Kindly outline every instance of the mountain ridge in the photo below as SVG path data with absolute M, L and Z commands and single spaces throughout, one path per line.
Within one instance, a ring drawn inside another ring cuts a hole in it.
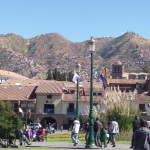
M 79 63 L 82 65 L 81 74 L 85 79 L 89 79 L 90 69 L 90 53 L 88 50 L 88 44 L 87 46 L 88 41 L 78 42 L 75 43 L 67 39 L 61 35 L 57 33 L 46 33 L 48 34 L 43 34 L 29 39 L 25 39 L 21 36 L 13 34 L 0 35 L 0 68 L 4 70 L 15 72 L 30 78 L 41 75 L 39 78 L 44 79 L 48 70 L 54 70 L 54 68 L 58 68 L 61 72 L 65 72 L 74 71 L 76 64 Z M 126 71 L 133 72 L 137 71 L 141 71 L 145 64 L 146 65 L 149 60 L 150 54 L 150 40 L 142 37 L 132 32 L 127 32 L 122 35 L 115 38 L 111 37 L 107 37 L 95 38 L 96 42 L 96 48 L 94 56 L 94 69 L 95 71 L 94 76 L 96 77 L 99 73 L 103 67 L 111 68 L 112 63 L 119 61 L 121 61 L 125 66 Z

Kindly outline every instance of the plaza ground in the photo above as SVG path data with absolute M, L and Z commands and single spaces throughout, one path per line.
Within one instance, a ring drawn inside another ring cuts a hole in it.
M 64 149 L 85 149 L 85 144 L 83 143 L 79 143 L 75 146 L 73 146 L 73 143 L 59 142 L 47 142 L 43 141 L 45 142 L 32 142 L 32 145 L 28 146 L 25 145 L 21 146 L 17 147 L 19 148 L 13 148 L 16 149 L 31 149 L 29 150 L 35 149 L 33 150 L 37 149 L 35 150 L 46 149 L 44 150 L 49 149 L 53 149 L 57 150 L 58 148 L 58 150 L 62 149 L 66 150 Z M 102 149 L 109 150 L 132 150 L 129 147 L 131 146 L 128 144 L 116 144 L 116 147 L 112 147 L 112 145 L 108 144 L 109 145 L 105 148 L 103 147 Z M 97 147 L 96 149 L 100 149 L 102 148 Z M 17 145 L 19 144 L 18 142 Z

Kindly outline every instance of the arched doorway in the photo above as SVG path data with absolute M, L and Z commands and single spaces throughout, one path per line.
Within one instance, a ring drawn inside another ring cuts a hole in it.
M 56 119 L 55 119 L 52 117 L 45 117 L 41 120 L 41 124 L 43 128 L 49 127 L 47 126 L 50 125 L 54 127 L 56 130 L 57 128 L 57 123 Z
M 27 124 L 33 123 L 32 119 L 28 118 L 27 120 Z

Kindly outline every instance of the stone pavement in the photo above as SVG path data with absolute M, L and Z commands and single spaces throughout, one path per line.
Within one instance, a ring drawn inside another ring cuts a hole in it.
M 73 143 L 57 142 L 47 142 L 43 141 L 45 142 L 32 142 L 32 145 L 25 147 L 27 148 L 24 147 L 26 146 L 20 146 L 19 145 L 19 149 L 23 149 L 21 150 L 26 149 L 28 148 L 26 147 L 29 147 L 30 149 L 31 150 L 32 150 L 32 146 L 34 150 L 36 150 L 34 149 L 38 150 L 42 149 L 42 146 L 44 150 L 54 149 L 56 150 L 60 150 L 60 149 L 64 150 L 68 149 L 66 150 L 77 149 L 85 149 L 85 144 L 83 143 L 79 143 L 75 146 L 73 146 Z M 109 143 L 108 146 L 105 148 L 100 148 L 98 147 L 94 149 L 114 150 L 112 149 L 116 150 L 132 150 L 129 147 L 131 146 L 128 144 L 116 144 L 116 147 L 112 147 Z M 14 148 L 14 149 L 18 149 L 18 148 Z M 38 147 L 38 149 L 35 148 Z

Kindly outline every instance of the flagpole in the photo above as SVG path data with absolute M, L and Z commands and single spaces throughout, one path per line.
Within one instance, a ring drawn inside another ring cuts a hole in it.
M 76 107 L 76 119 L 79 120 L 79 78 L 77 81 L 77 94 Z
M 25 129 L 27 129 L 27 100 L 26 102 L 26 111 L 25 124 Z
M 79 77 L 77 80 L 77 94 L 76 107 L 76 119 L 79 120 Z M 78 75 L 79 76 L 81 65 L 79 63 L 76 67 Z

